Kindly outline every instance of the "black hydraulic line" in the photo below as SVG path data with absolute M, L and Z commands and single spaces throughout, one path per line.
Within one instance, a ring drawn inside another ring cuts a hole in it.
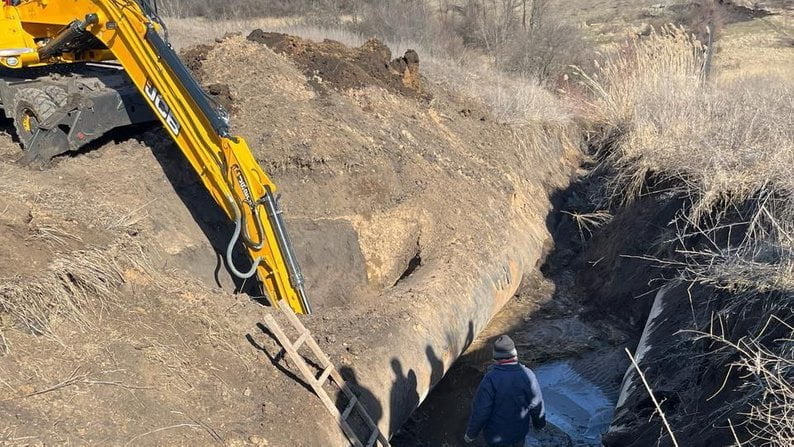
M 214 107 L 212 103 L 188 69 L 179 58 L 171 46 L 150 26 L 147 30 L 145 37 L 154 48 L 163 63 L 181 83 L 200 110 L 206 117 L 217 134 L 224 138 L 232 138 L 227 120 L 221 114 L 218 107 Z M 311 306 L 305 290 L 304 279 L 291 242 L 289 238 L 280 207 L 269 189 L 258 203 L 264 205 L 268 215 L 268 219 L 273 228 L 278 245 L 284 258 L 291 285 L 297 290 L 299 299 L 307 314 L 311 313 Z M 254 272 L 260 260 L 256 260 L 250 272 L 234 272 L 237 276 L 246 277 Z M 239 236 L 241 223 L 236 222 L 236 231 L 230 247 L 234 244 Z M 262 246 L 255 243 L 245 234 L 246 243 L 250 246 Z M 230 257 L 231 249 L 227 251 L 227 257 Z M 259 218 L 254 210 L 254 217 Z M 258 204 L 254 204 L 255 211 Z
M 288 234 L 284 220 L 282 210 L 269 188 L 260 201 L 265 207 L 277 241 L 285 261 L 289 276 L 291 285 L 298 291 L 299 298 L 307 314 L 312 314 L 312 309 L 305 290 L 304 278 L 292 244 Z
M 193 99 L 200 110 L 208 120 L 215 131 L 220 137 L 227 138 L 231 137 L 228 121 L 219 112 L 218 108 L 214 106 L 198 83 L 170 45 L 150 26 L 146 32 L 145 37 L 154 48 L 164 65 L 168 67 L 175 77 L 181 81 L 189 96 Z
M 38 50 L 39 59 L 44 60 L 61 53 L 65 50 L 77 39 L 85 35 L 89 26 L 98 22 L 98 16 L 95 14 L 87 14 L 84 20 L 74 20 Z
M 159 15 L 159 9 L 157 0 L 137 0 L 142 9 L 145 15 L 155 22 L 160 25 L 163 31 L 165 41 L 169 41 L 169 37 L 168 29 L 164 21 Z

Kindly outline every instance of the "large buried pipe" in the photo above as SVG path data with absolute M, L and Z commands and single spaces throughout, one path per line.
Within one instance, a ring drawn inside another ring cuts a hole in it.
M 660 289 L 656 295 L 634 355 L 635 360 L 643 374 L 649 374 L 645 363 L 646 359 L 658 360 L 660 353 L 669 353 L 670 341 L 683 325 L 682 321 L 689 317 L 689 312 L 682 312 L 681 305 L 692 300 L 690 285 L 675 281 L 671 281 Z M 624 376 L 614 414 L 613 421 L 604 440 L 604 445 L 626 445 L 628 439 L 634 442 L 639 433 L 646 434 L 656 430 L 649 430 L 649 421 L 645 418 L 637 416 L 641 413 L 638 408 L 647 404 L 648 393 L 638 372 L 634 367 L 629 367 Z M 655 442 L 651 440 L 636 439 L 636 443 Z M 652 373 L 659 374 L 658 368 Z
M 403 318 L 386 328 L 382 334 L 375 334 L 369 341 L 368 351 L 356 360 L 353 370 L 363 391 L 361 399 L 370 410 L 383 432 L 392 435 L 401 426 L 453 363 L 489 321 L 517 292 L 524 274 L 535 269 L 544 252 L 544 245 L 550 236 L 545 225 L 545 218 L 549 210 L 547 201 L 531 219 L 522 218 L 507 224 L 507 228 L 499 229 L 505 237 L 494 252 L 475 255 L 456 265 L 440 260 L 436 266 L 430 263 L 421 267 L 399 288 L 382 299 L 405 302 Z M 461 395 L 460 405 L 468 406 L 470 396 Z

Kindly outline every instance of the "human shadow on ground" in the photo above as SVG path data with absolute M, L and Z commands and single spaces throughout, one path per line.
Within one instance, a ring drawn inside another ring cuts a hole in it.
M 388 417 L 388 426 L 394 431 L 404 423 L 418 406 L 420 402 L 419 376 L 414 368 L 406 368 L 403 361 L 395 357 L 388 362 L 391 372 L 391 380 L 388 389 L 388 403 L 381 400 L 387 393 L 374 391 L 366 385 L 359 370 L 349 365 L 342 366 L 339 370 L 340 375 L 365 409 L 375 425 L 385 426 L 384 418 Z M 424 360 L 427 366 L 417 365 L 422 368 L 423 374 L 428 374 L 433 387 L 443 378 L 445 365 L 442 356 L 438 355 L 433 345 L 427 344 L 424 350 Z M 274 355 L 253 340 L 250 334 L 246 337 L 253 346 L 265 353 L 270 361 L 286 376 L 302 385 L 309 392 L 314 393 L 304 379 L 295 371 L 284 367 L 282 363 L 283 352 Z M 371 428 L 356 410 L 352 410 L 346 420 L 361 442 L 365 444 L 372 432 Z M 463 352 L 474 339 L 474 323 L 469 321 L 466 337 L 460 342 L 451 334 L 447 334 L 447 346 L 452 346 L 452 350 Z M 340 390 L 336 390 L 335 404 L 338 411 L 343 414 L 350 403 L 348 396 Z M 259 328 L 275 342 L 277 341 L 267 328 L 260 324 Z M 330 392 L 330 388 L 326 386 L 325 390 Z M 389 411 L 387 417 L 386 407 Z
M 419 395 L 417 389 L 417 377 L 415 371 L 411 369 L 405 371 L 399 359 L 393 358 L 390 363 L 394 378 L 391 386 L 389 402 L 390 404 L 390 420 L 389 427 L 398 427 L 410 414 L 419 404 Z
M 380 422 L 383 416 L 383 408 L 380 402 L 371 390 L 361 384 L 354 369 L 349 366 L 344 366 L 339 369 L 340 374 L 367 412 L 369 416 L 376 425 Z M 358 437 L 365 443 L 371 435 L 371 429 L 357 412 L 353 412 L 353 416 L 348 421 Z M 346 407 L 351 402 L 344 392 L 338 392 L 336 398 L 336 405 L 340 412 L 344 412 Z

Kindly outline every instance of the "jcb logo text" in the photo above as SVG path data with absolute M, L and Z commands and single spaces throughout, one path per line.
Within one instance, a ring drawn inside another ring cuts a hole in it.
M 174 136 L 178 136 L 181 130 L 181 126 L 174 116 L 169 106 L 158 91 L 148 79 L 144 89 L 147 97 L 153 104 L 157 112 L 164 120 Z

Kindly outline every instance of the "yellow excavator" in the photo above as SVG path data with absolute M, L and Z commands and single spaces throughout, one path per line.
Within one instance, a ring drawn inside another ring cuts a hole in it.
M 239 278 L 258 276 L 272 305 L 288 304 L 296 313 L 312 313 L 305 291 L 304 282 L 275 193 L 277 188 L 260 167 L 243 138 L 230 134 L 228 114 L 208 97 L 168 43 L 166 27 L 158 15 L 155 0 L 0 0 L 0 108 L 14 123 L 23 150 L 22 163 L 47 162 L 56 155 L 76 150 L 114 128 L 157 119 L 162 123 L 214 199 L 236 225 L 225 254 L 228 269 Z M 239 241 L 253 260 L 250 269 L 238 269 L 232 259 L 232 253 Z

